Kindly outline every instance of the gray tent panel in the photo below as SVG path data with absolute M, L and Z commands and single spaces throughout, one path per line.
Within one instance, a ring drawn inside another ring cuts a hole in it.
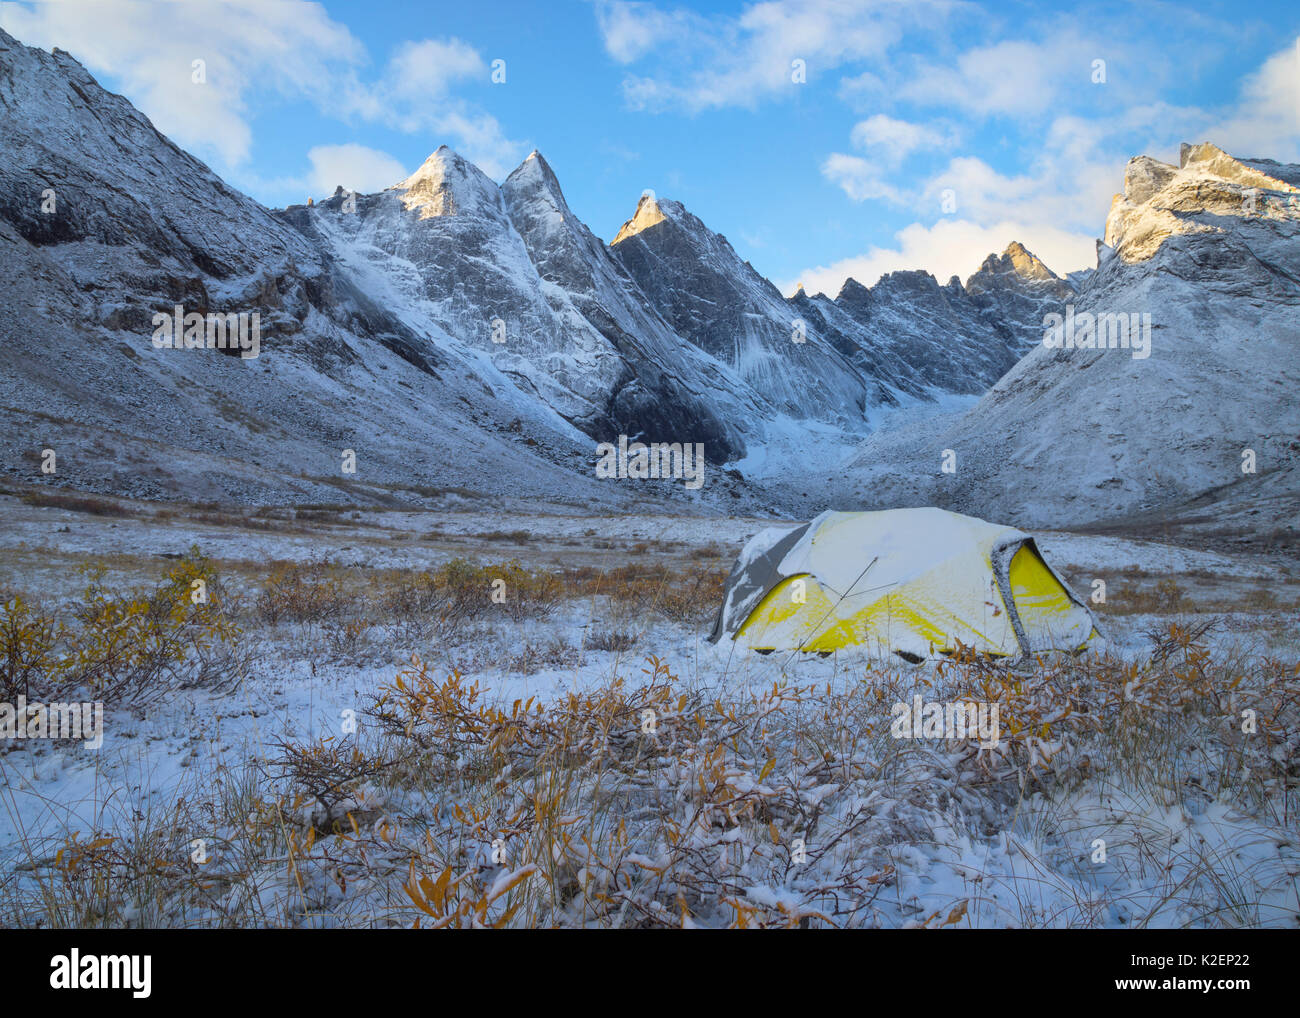
M 726 632 L 733 631 L 774 588 L 785 578 L 779 571 L 779 567 L 786 554 L 807 534 L 810 523 L 792 529 L 764 552 L 746 562 L 737 562 L 730 573 L 725 589 L 727 593 L 719 610 L 714 628 L 708 639 L 716 645 Z

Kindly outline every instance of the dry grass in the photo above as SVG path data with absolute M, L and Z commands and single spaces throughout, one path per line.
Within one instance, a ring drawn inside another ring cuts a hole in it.
M 137 515 L 138 510 L 114 500 L 85 494 L 38 490 L 22 494 L 22 500 L 25 504 L 38 507 L 46 507 L 103 516 L 124 517 Z
M 110 705 L 142 708 L 186 687 L 228 688 L 241 681 L 245 660 L 238 644 L 239 631 L 233 620 L 239 608 L 212 563 L 195 549 L 169 569 L 152 589 L 125 589 L 109 581 L 103 564 L 85 567 L 86 585 L 78 598 L 60 610 L 13 595 L 0 603 L 0 701 L 13 703 L 20 694 L 30 701 L 85 699 Z
M 920 668 L 875 664 L 835 689 L 783 676 L 766 688 L 707 689 L 655 655 L 663 627 L 699 633 L 713 619 L 727 570 L 710 555 L 676 566 L 647 554 L 614 569 L 528 569 L 517 561 L 452 561 L 431 570 L 358 570 L 317 561 L 240 568 L 241 597 L 199 556 L 171 562 L 153 587 L 117 592 L 92 568 L 85 591 L 65 605 L 7 606 L 0 618 L 0 671 L 7 688 L 56 689 L 68 661 L 132 660 L 82 651 L 136 611 L 146 631 L 169 634 L 183 654 L 121 687 L 123 702 L 172 690 L 201 675 L 202 657 L 185 642 L 202 623 L 177 594 L 205 577 L 235 651 L 265 654 L 300 639 L 304 659 L 376 664 L 395 643 L 432 649 L 387 677 L 353 733 L 318 738 L 269 737 L 264 756 L 245 765 L 198 764 L 166 805 L 95 805 L 56 837 L 22 839 L 20 867 L 0 885 L 0 924 L 17 927 L 148 926 L 522 926 L 653 927 L 1247 925 L 1295 923 L 1296 872 L 1268 869 L 1209 832 L 1249 821 L 1253 840 L 1295 847 L 1300 784 L 1300 663 L 1258 651 L 1211 653 L 1207 621 L 1152 629 L 1147 660 L 1091 655 L 1000 666 L 965 655 Z M 500 670 L 576 669 L 594 652 L 621 654 L 606 683 L 547 700 L 504 701 L 438 659 L 454 646 L 478 649 Z M 890 734 L 890 708 L 914 695 L 997 706 L 1002 734 L 996 749 L 967 740 L 899 740 Z M 916 877 L 938 857 L 954 868 L 995 849 L 1027 861 L 1012 875 L 973 874 L 961 895 L 936 903 L 916 891 Z M 541 623 L 586 601 L 594 620 L 578 647 Z M 1149 610 L 1179 610 L 1191 595 L 1176 583 L 1151 587 Z M 0 756 L 0 808 L 13 809 L 12 754 Z M 1110 843 L 1112 861 L 1099 869 L 1086 860 L 1096 837 Z
M 418 658 L 374 697 L 358 735 L 278 744 L 278 755 L 248 771 L 195 774 L 204 792 L 115 832 L 72 833 L 60 844 L 30 844 L 24 876 L 0 890 L 0 921 L 17 927 L 95 925 L 749 927 L 1111 924 L 1117 908 L 1127 924 L 1251 925 L 1288 918 L 1267 902 L 1294 892 L 1295 876 L 1259 876 L 1237 855 L 1158 824 L 1163 810 L 1195 817 L 1217 802 L 1256 819 L 1262 838 L 1294 829 L 1300 777 L 1300 666 L 1291 661 L 1214 659 L 1205 644 L 1206 629 L 1173 626 L 1152 634 L 1155 651 L 1144 663 L 1095 656 L 1000 668 L 976 657 L 942 661 L 931 670 L 879 668 L 841 690 L 780 682 L 762 691 L 707 695 L 651 656 L 639 674 L 555 699 L 503 701 L 458 673 L 438 674 Z M 978 845 L 1013 844 L 1038 867 L 1037 875 L 975 881 L 965 895 L 935 908 L 904 892 L 904 873 L 954 838 Z M 918 693 L 998 705 L 1003 732 L 995 750 L 969 740 L 911 741 L 890 735 L 890 706 Z M 1112 840 L 1113 867 L 1083 894 L 1084 864 L 1046 864 L 1045 849 L 1086 856 L 1094 834 L 1070 805 L 1095 794 L 1135 805 Z M 1057 912 L 1042 912 L 1043 888 L 1071 890 Z M 195 839 L 204 840 L 204 862 L 193 862 Z

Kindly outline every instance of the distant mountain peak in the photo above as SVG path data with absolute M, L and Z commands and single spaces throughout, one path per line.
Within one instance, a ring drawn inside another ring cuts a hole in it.
M 612 245 L 616 245 L 625 240 L 667 219 L 656 197 L 651 192 L 646 192 L 640 198 L 633 217 L 624 223 L 612 241 Z
M 420 218 L 448 215 L 462 215 L 497 208 L 497 185 L 476 166 L 444 144 L 439 146 L 413 174 L 398 183 L 391 189 L 405 192 L 402 197 L 403 207 L 419 212 Z
M 508 192 L 546 192 L 557 208 L 567 209 L 560 184 L 555 173 L 540 151 L 535 149 L 509 175 L 502 187 Z
M 993 289 L 1021 289 L 1027 285 L 1057 292 L 1061 296 L 1065 296 L 1073 288 L 1058 276 L 1039 258 L 1018 241 L 1012 241 L 1000 255 L 990 254 L 976 271 L 966 280 L 966 290 L 973 295 L 983 293 Z
M 541 173 L 551 177 L 555 176 L 549 164 L 539 149 L 534 148 L 510 175 L 526 173 Z

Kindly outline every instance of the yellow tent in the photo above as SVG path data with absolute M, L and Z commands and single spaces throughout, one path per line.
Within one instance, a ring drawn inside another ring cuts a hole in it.
M 859 645 L 915 661 L 932 654 L 955 652 L 958 643 L 984 654 L 1006 656 L 1050 650 L 1079 651 L 1098 632 L 1092 613 L 1041 556 L 1032 538 L 1019 530 L 935 508 L 850 513 L 828 511 L 802 527 L 764 530 L 749 541 L 731 572 L 711 641 L 727 637 L 756 651 L 793 650 L 824 652 Z

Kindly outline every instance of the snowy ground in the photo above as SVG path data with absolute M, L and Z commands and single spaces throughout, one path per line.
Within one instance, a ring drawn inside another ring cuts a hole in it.
M 249 673 L 233 692 L 181 690 L 147 712 L 110 711 L 101 750 L 53 743 L 0 743 L 0 871 L 5 875 L 5 923 L 50 923 L 49 892 L 69 855 L 68 846 L 111 835 L 123 845 L 182 815 L 190 829 L 172 830 L 168 849 L 184 854 L 194 839 L 230 845 L 235 837 L 217 822 L 234 776 L 263 773 L 278 740 L 341 739 L 349 710 L 363 716 L 371 697 L 418 653 L 435 675 L 457 670 L 503 708 L 531 696 L 550 704 L 623 678 L 630 688 L 649 682 L 651 654 L 667 664 L 680 688 L 708 703 L 752 703 L 774 689 L 812 688 L 861 708 L 860 691 L 888 675 L 892 697 L 877 708 L 883 732 L 894 692 L 920 690 L 936 700 L 951 677 L 930 666 L 903 669 L 848 653 L 827 657 L 749 656 L 707 643 L 711 605 L 679 622 L 595 596 L 563 596 L 549 617 L 485 618 L 454 640 L 395 625 L 369 624 L 342 641 L 338 627 L 242 619 L 245 645 L 252 650 Z M 816 880 L 778 866 L 725 822 L 701 851 L 740 852 L 736 914 L 809 916 L 836 896 L 824 888 L 862 863 L 847 923 L 869 925 L 1100 925 L 1300 925 L 1294 767 L 1252 800 L 1217 772 L 1195 776 L 1196 796 L 1168 795 L 1168 783 L 1075 768 L 1075 779 L 1006 798 L 1006 781 L 986 781 L 942 754 L 889 756 L 878 741 L 858 748 L 846 760 L 888 769 L 888 778 L 812 779 L 797 726 L 770 774 L 749 774 L 738 749 L 735 802 L 786 779 L 800 811 L 827 803 L 847 834 L 814 856 Z M 725 570 L 745 540 L 773 520 L 504 513 L 321 512 L 253 523 L 192 509 L 159 518 L 154 507 L 128 507 L 120 517 L 38 507 L 5 498 L 0 543 L 0 593 L 70 599 L 86 581 L 77 569 L 94 558 L 106 564 L 109 584 L 145 585 L 194 544 L 251 600 L 273 561 L 332 562 L 348 577 L 433 568 L 458 557 L 485 563 L 518 559 L 528 570 L 611 569 L 631 563 L 665 563 L 672 571 Z M 1108 585 L 1101 651 L 1135 665 L 1150 656 L 1152 628 L 1215 617 L 1209 648 L 1247 673 L 1263 658 L 1300 662 L 1300 576 L 1294 563 L 1107 537 L 1041 532 L 1039 546 L 1085 596 L 1098 578 Z M 265 923 L 410 925 L 412 899 L 402 891 L 414 849 L 383 870 L 333 860 L 325 836 L 303 856 L 348 889 L 316 887 L 269 849 L 264 872 L 245 862 L 240 895 L 255 883 Z M 359 801 L 372 830 L 441 831 L 447 802 L 374 780 Z M 231 902 L 169 915 L 136 902 L 98 921 L 218 923 Z M 667 851 L 659 835 L 624 853 L 640 867 Z M 732 913 L 692 905 L 690 921 L 714 926 Z M 637 898 L 629 922 L 654 920 L 663 907 Z M 1196 771 L 1194 746 L 1175 753 L 1184 785 Z M 1098 838 L 1109 846 L 1108 865 L 1093 858 Z M 591 649 L 613 633 L 620 650 Z M 213 816 L 213 830 L 200 830 L 203 807 Z M 600 869 L 588 858 L 584 880 Z

